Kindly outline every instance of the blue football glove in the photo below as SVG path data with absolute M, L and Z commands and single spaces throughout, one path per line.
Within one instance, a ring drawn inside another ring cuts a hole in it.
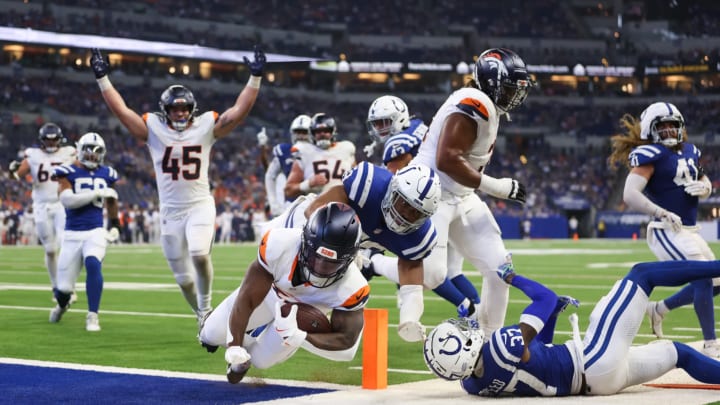
M 106 76 L 109 72 L 109 65 L 98 48 L 91 48 L 92 55 L 90 61 L 91 68 L 92 68 L 95 75 L 96 79 L 99 79 Z
M 266 63 L 266 57 L 260 46 L 255 45 L 254 50 L 254 60 L 251 62 L 247 57 L 243 57 L 244 63 L 249 69 L 252 76 L 262 76 L 264 67 Z

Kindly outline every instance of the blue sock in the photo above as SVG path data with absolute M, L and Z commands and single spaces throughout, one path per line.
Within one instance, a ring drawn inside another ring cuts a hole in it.
M 710 358 L 690 347 L 682 343 L 677 342 L 673 342 L 678 355 L 677 367 L 681 368 L 687 372 L 693 378 L 701 382 L 711 384 L 720 384 L 720 362 Z
M 695 311 L 697 315 L 704 339 L 707 340 L 712 340 L 716 339 L 716 335 L 714 326 L 715 322 L 714 312 L 713 295 L 712 279 L 702 279 L 694 281 L 690 284 L 694 290 L 694 297 L 693 302 Z
M 466 297 L 447 277 L 441 285 L 434 289 L 433 290 L 434 292 L 446 300 L 452 303 L 457 307 L 463 302 Z
M 662 262 L 648 262 L 636 264 L 624 278 L 634 282 L 643 289 L 646 294 L 650 296 L 654 287 L 659 286 L 676 286 L 685 284 L 695 280 L 720 277 L 720 261 L 666 261 Z
M 480 298 L 476 288 L 470 281 L 467 277 L 461 274 L 452 279 L 453 284 L 463 295 L 469 299 L 475 304 L 480 304 Z
M 101 268 L 101 262 L 94 256 L 85 257 L 85 266 L 87 275 L 86 280 L 86 292 L 88 300 L 88 310 L 91 312 L 98 312 L 103 288 L 103 278 Z
M 666 307 L 670 310 L 693 303 L 694 296 L 695 290 L 692 285 L 687 285 L 679 291 L 664 300 Z
M 694 287 L 691 285 L 687 285 L 679 291 L 671 296 L 663 300 L 665 303 L 666 307 L 670 310 L 693 303 L 694 299 Z M 720 286 L 714 286 L 712 294 L 713 296 L 717 296 L 720 292 Z

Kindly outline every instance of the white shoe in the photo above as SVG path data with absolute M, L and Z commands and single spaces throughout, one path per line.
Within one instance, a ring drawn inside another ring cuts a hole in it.
M 715 358 L 715 359 L 720 358 L 720 344 L 716 341 L 717 342 L 709 343 L 705 343 L 702 348 L 701 352 L 708 357 Z
M 59 322 L 63 315 L 68 310 L 70 305 L 68 305 L 63 308 L 58 305 L 57 305 L 51 310 L 49 318 L 49 322 L 54 323 L 55 323 Z
M 663 323 L 664 316 L 659 313 L 657 309 L 659 303 L 655 301 L 650 301 L 647 306 L 646 311 L 649 318 L 652 331 L 654 335 L 658 338 L 663 338 L 662 321 Z
M 97 332 L 101 330 L 101 328 L 99 324 L 98 314 L 94 312 L 88 312 L 87 316 L 86 317 L 86 331 L 91 332 Z

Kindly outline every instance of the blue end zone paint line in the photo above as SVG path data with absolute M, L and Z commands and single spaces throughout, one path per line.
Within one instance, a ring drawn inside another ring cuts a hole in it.
M 226 382 L 167 377 L 128 374 L 9 364 L 0 364 L 0 402 L 18 404 L 167 404 L 229 404 L 250 403 L 285 398 L 290 398 L 333 391 L 329 389 L 294 387 L 272 384 L 241 384 L 233 385 Z

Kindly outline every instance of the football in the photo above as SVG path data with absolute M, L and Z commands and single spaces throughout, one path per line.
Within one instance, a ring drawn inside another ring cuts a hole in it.
M 292 304 L 298 306 L 296 318 L 297 320 L 298 328 L 309 333 L 328 333 L 332 331 L 332 328 L 329 320 L 327 316 L 314 306 L 308 304 L 297 302 L 299 303 L 284 303 L 281 308 L 281 313 L 283 317 L 287 316 L 291 309 Z

